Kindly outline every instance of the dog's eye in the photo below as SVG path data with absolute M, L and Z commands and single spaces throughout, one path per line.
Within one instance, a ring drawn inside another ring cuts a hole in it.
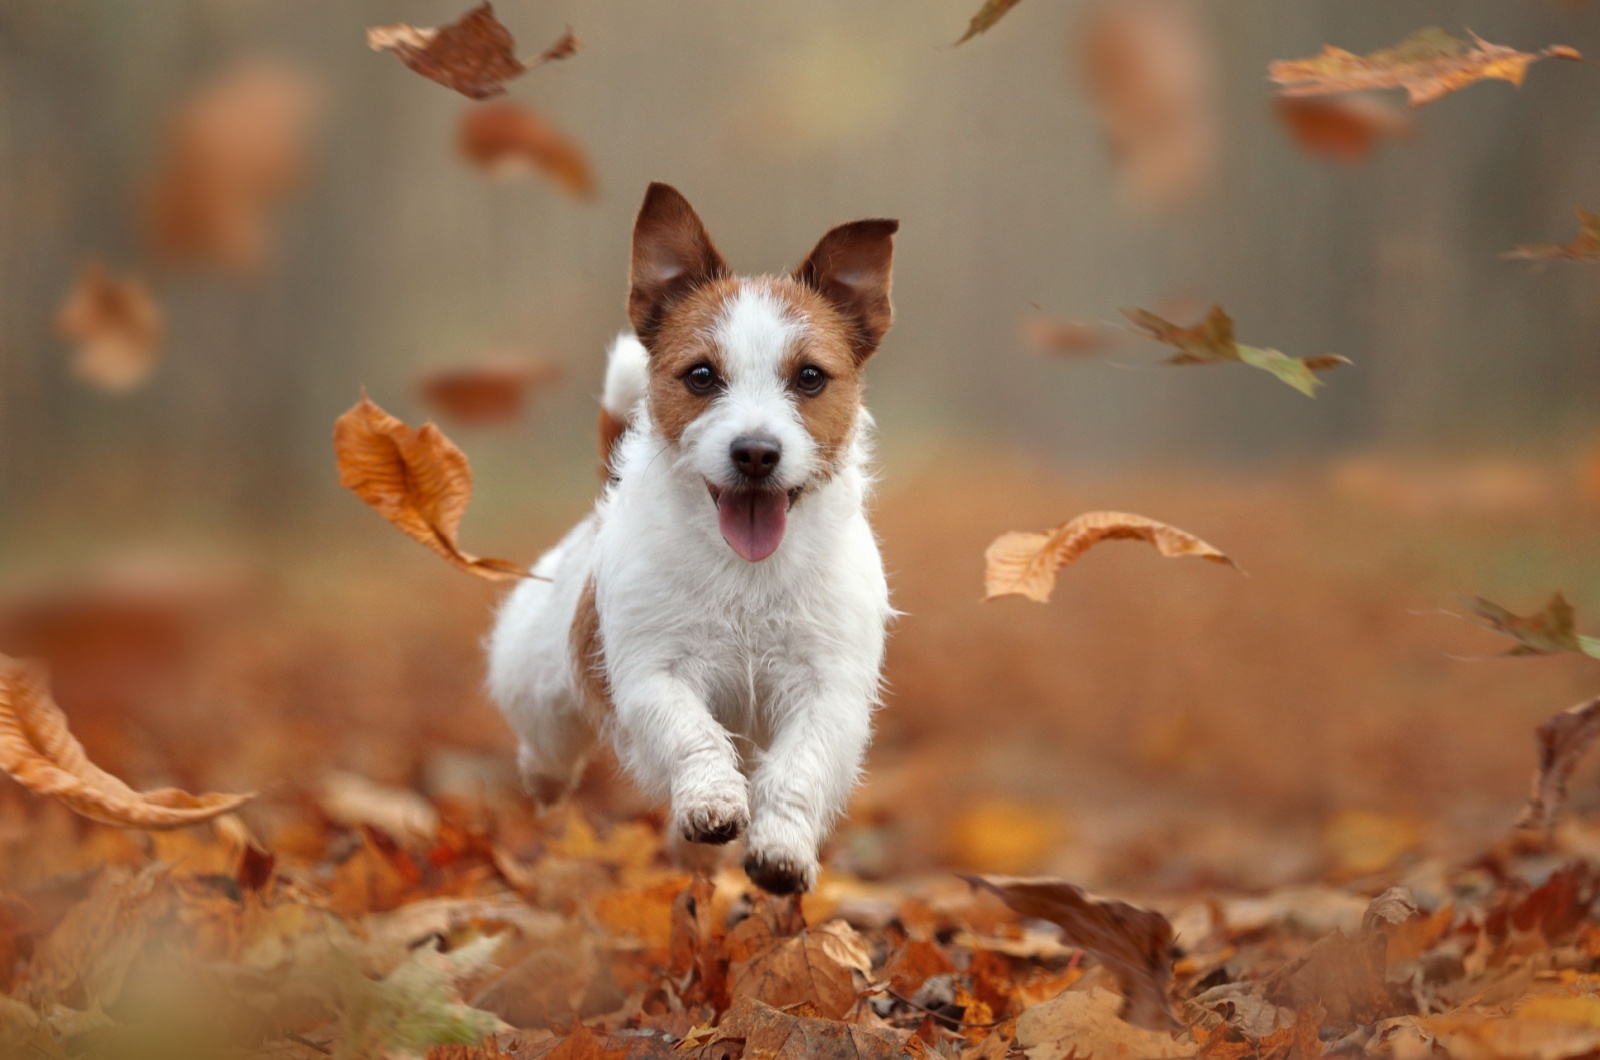
M 827 375 L 819 368 L 813 365 L 806 365 L 801 368 L 796 376 L 796 385 L 799 390 L 808 395 L 815 395 L 821 392 L 828 381 Z
M 708 394 L 718 386 L 719 382 L 716 372 L 709 364 L 702 363 L 694 366 L 688 370 L 683 377 L 686 385 L 691 392 L 701 395 Z

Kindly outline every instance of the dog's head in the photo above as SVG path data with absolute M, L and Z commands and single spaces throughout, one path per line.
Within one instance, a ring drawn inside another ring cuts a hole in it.
M 648 400 L 651 418 L 683 472 L 702 478 L 725 540 L 742 558 L 754 562 L 768 558 L 781 544 L 789 509 L 806 492 L 828 480 L 846 456 L 860 418 L 863 367 L 889 327 L 892 242 L 898 221 L 862 219 L 832 228 L 790 276 L 739 278 L 730 272 L 689 203 L 673 187 L 652 183 L 637 219 L 633 237 L 629 317 L 650 358 Z

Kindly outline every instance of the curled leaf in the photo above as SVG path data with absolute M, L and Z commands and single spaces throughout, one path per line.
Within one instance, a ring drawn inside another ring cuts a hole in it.
M 1578 52 L 1566 46 L 1552 46 L 1534 54 L 1487 42 L 1473 33 L 1470 41 L 1459 39 L 1435 26 L 1419 31 L 1397 45 L 1363 56 L 1329 45 L 1317 56 L 1302 59 L 1273 61 L 1269 66 L 1269 78 L 1281 86 L 1280 93 L 1286 96 L 1310 96 L 1378 89 L 1406 88 L 1412 107 L 1421 106 L 1484 79 L 1501 79 L 1520 87 L 1529 64 L 1544 58 L 1582 59 Z
M 1512 656 L 1544 655 L 1574 652 L 1600 659 L 1600 638 L 1577 634 L 1575 624 L 1575 612 L 1571 605 L 1559 591 L 1550 599 L 1542 610 L 1528 616 L 1520 616 L 1499 605 L 1480 597 L 1466 601 L 1468 608 L 1483 621 L 1480 625 L 1484 628 L 1517 641 L 1517 646 L 1505 654 Z
M 1021 916 L 1051 921 L 1060 927 L 1065 941 L 1095 956 L 1113 974 L 1124 997 L 1120 1017 L 1132 1025 L 1152 1030 L 1169 1030 L 1177 1026 L 1168 997 L 1173 968 L 1169 951 L 1174 938 L 1173 927 L 1163 914 L 1118 900 L 1095 897 L 1074 884 L 1059 879 L 961 875 L 969 884 L 994 893 Z
M 1087 550 L 1104 540 L 1123 539 L 1143 540 L 1153 544 L 1164 557 L 1191 556 L 1236 567 L 1232 560 L 1219 550 L 1187 532 L 1149 518 L 1128 513 L 1102 511 L 1083 514 L 1046 533 L 1010 532 L 994 540 L 986 551 L 986 599 L 1007 595 L 1021 595 L 1041 603 L 1049 600 L 1059 570 L 1075 561 Z
M 65 715 L 50 698 L 44 673 L 41 667 L 0 656 L 0 768 L 36 795 L 55 798 L 80 815 L 114 826 L 151 830 L 177 828 L 202 823 L 237 809 L 254 796 L 215 793 L 198 796 L 173 788 L 138 792 L 92 763 L 69 728 Z
M 1307 396 L 1314 397 L 1316 388 L 1321 385 L 1315 373 L 1332 369 L 1351 362 L 1341 355 L 1325 355 L 1302 358 L 1291 357 L 1275 349 L 1246 346 L 1235 342 L 1233 321 L 1220 305 L 1213 305 L 1207 316 L 1197 325 L 1180 326 L 1142 309 L 1122 311 L 1143 336 L 1179 351 L 1167 363 L 1182 365 L 1214 364 L 1232 360 L 1266 371 Z
M 459 526 L 471 496 L 472 478 L 467 458 L 433 423 L 413 429 L 375 405 L 363 394 L 361 400 L 335 422 L 334 440 L 341 485 L 355 493 L 399 529 L 460 569 L 492 581 L 529 576 L 527 569 L 505 560 L 481 558 L 462 551 L 457 542 Z
M 955 43 L 958 45 L 993 28 L 1020 0 L 986 0 L 978 12 L 973 15 L 965 32 Z
M 485 2 L 452 24 L 438 28 L 423 28 L 399 23 L 368 29 L 368 46 L 375 51 L 392 51 L 408 68 L 473 99 L 487 99 L 506 93 L 505 84 L 542 63 L 566 58 L 576 51 L 579 43 L 570 30 L 536 58 L 526 62 L 516 57 L 514 40 L 509 30 L 495 18 L 491 4 Z
M 1538 244 L 1522 245 L 1502 256 L 1508 259 L 1569 261 L 1579 263 L 1600 263 L 1600 214 L 1579 208 L 1575 211 L 1579 222 L 1579 235 L 1567 244 Z
M 458 140 L 460 152 L 471 163 L 490 175 L 507 176 L 529 173 L 542 174 L 571 196 L 584 198 L 594 193 L 594 176 L 587 155 L 577 143 L 533 111 L 514 103 L 498 102 L 471 108 L 462 115 Z
M 56 319 L 57 331 L 64 337 L 77 343 L 72 371 L 86 381 L 110 391 L 123 391 L 141 384 L 154 367 L 165 329 L 163 313 L 143 281 L 136 276 L 116 279 L 99 260 L 86 262 L 74 287 L 61 306 Z
M 1538 765 L 1532 781 L 1529 799 L 1516 823 L 1516 829 L 1548 835 L 1567 798 L 1567 784 L 1577 763 L 1600 736 L 1600 698 L 1596 698 L 1557 714 L 1539 726 L 1537 731 Z

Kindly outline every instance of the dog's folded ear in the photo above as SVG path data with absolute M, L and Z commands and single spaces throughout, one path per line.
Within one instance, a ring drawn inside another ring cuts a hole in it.
M 640 341 L 649 349 L 667 309 L 696 286 L 729 274 L 726 266 L 697 214 L 682 194 L 670 186 L 659 182 L 650 184 L 636 220 L 633 237 L 628 308 L 629 319 Z
M 874 352 L 890 326 L 892 315 L 890 300 L 893 237 L 898 229 L 898 220 L 870 219 L 851 222 L 837 226 L 826 233 L 795 273 L 795 278 L 813 288 L 836 307 L 854 327 L 853 347 L 858 361 L 863 361 Z

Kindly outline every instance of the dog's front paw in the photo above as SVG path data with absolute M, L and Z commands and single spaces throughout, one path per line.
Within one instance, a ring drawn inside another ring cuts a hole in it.
M 815 886 L 818 869 L 815 857 L 797 857 L 792 854 L 751 848 L 744 859 L 744 870 L 751 880 L 759 887 L 775 895 L 787 895 L 807 891 Z
M 747 802 L 742 791 L 736 797 L 731 793 L 678 799 L 674 800 L 674 825 L 683 838 L 692 843 L 723 845 L 735 840 L 748 828 L 750 817 Z

